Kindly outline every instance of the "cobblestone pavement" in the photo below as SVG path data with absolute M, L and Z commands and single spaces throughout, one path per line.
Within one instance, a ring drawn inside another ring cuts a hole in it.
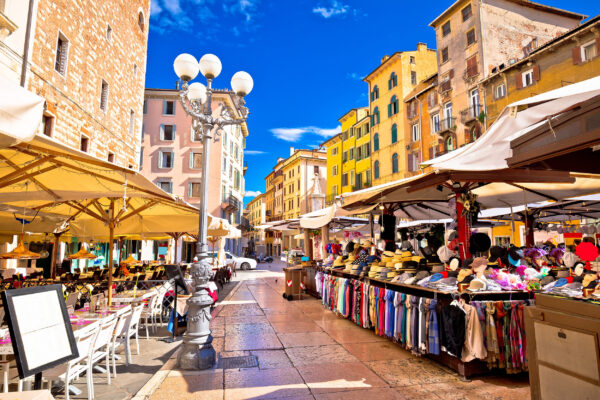
M 219 363 L 211 370 L 195 372 L 175 370 L 174 358 L 163 369 L 163 379 L 146 395 L 153 400 L 172 399 L 228 399 L 377 399 L 529 399 L 529 388 L 527 376 L 488 376 L 464 382 L 453 372 L 427 359 L 415 356 L 389 341 L 361 328 L 323 308 L 320 302 L 308 296 L 300 301 L 289 302 L 282 298 L 283 282 L 282 265 L 273 263 L 269 269 L 260 264 L 258 271 L 242 271 L 234 278 L 240 282 L 218 308 L 211 325 L 214 337 L 213 344 L 219 360 L 242 356 L 255 356 L 259 365 L 254 367 L 222 369 Z

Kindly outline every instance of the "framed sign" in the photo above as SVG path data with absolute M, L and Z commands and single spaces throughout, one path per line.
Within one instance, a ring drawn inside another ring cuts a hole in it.
M 51 285 L 8 290 L 1 293 L 18 370 L 21 379 L 44 371 L 78 357 L 78 352 L 62 291 L 61 285 Z
M 176 284 L 184 290 L 184 294 L 190 294 L 183 274 L 179 265 L 164 265 L 168 280 L 174 279 Z

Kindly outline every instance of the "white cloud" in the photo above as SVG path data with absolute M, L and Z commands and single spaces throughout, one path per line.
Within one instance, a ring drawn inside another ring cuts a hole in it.
M 362 80 L 362 76 L 360 74 L 353 72 L 352 73 L 348 73 L 346 74 L 347 78 L 354 80 Z
M 246 191 L 245 193 L 245 197 L 251 197 L 253 198 L 263 193 L 260 191 Z
M 253 150 L 244 150 L 244 154 L 247 155 L 259 155 L 266 154 L 266 152 L 265 151 Z
M 348 13 L 351 9 L 349 5 L 346 5 L 336 0 L 330 2 L 330 7 L 321 6 L 313 8 L 312 12 L 321 16 L 326 19 L 337 16 L 343 16 Z
M 311 133 L 324 138 L 328 138 L 342 131 L 340 126 L 331 129 L 323 128 L 312 126 L 307 127 L 291 128 L 275 128 L 270 130 L 276 138 L 286 141 L 291 142 L 296 142 L 300 140 L 304 134 Z

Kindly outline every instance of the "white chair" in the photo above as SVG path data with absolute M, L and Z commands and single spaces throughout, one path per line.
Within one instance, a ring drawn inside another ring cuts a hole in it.
M 144 306 L 142 311 L 141 318 L 143 321 L 146 331 L 146 339 L 149 339 L 149 325 L 151 322 L 154 333 L 156 329 L 154 313 L 159 296 L 159 292 L 150 297 L 148 301 Z
M 144 305 L 141 304 L 132 308 L 131 314 L 126 317 L 127 313 L 122 315 L 125 320 L 115 337 L 112 348 L 113 354 L 113 362 L 115 358 L 114 355 L 117 348 L 121 345 L 125 345 L 126 365 L 128 365 L 131 361 L 131 349 L 130 342 L 131 338 L 135 336 L 137 354 L 140 355 L 139 348 L 138 332 L 139 326 L 139 322 Z M 118 321 L 117 328 L 121 325 Z M 114 373 L 116 377 L 116 368 Z
M 97 321 L 87 326 L 75 331 L 74 334 L 79 355 L 78 357 L 60 366 L 55 367 L 49 370 L 44 371 L 43 375 L 45 379 L 52 380 L 63 380 L 65 387 L 65 399 L 70 400 L 69 384 L 85 372 L 87 372 L 87 377 L 88 399 L 93 400 L 93 383 L 91 369 L 88 362 L 93 350 L 95 341 L 100 329 L 100 323 Z
M 113 377 L 116 377 L 116 360 L 121 358 L 116 355 L 116 350 L 120 345 L 125 343 L 124 340 L 132 315 L 132 308 L 129 304 L 128 306 L 121 309 L 115 314 L 117 321 L 113 333 L 110 344 L 110 350 L 112 354 L 113 364 Z
M 91 376 L 94 365 L 104 360 L 105 360 L 107 379 L 107 384 L 110 384 L 110 347 L 117 322 L 117 318 L 115 313 L 100 320 L 100 325 L 98 334 L 94 344 L 92 354 L 88 361 L 89 372 Z M 93 379 L 91 386 L 92 392 L 92 398 L 94 398 L 93 391 Z

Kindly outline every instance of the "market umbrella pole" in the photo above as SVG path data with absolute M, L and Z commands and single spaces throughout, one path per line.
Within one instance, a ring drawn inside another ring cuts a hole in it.
M 60 242 L 60 236 L 62 235 L 62 231 L 61 233 L 54 233 L 55 238 L 53 246 L 51 264 L 51 278 L 52 280 L 56 279 L 56 269 L 57 257 L 58 249 Z
M 114 213 L 114 200 L 111 200 L 110 208 L 109 233 L 109 241 L 108 252 L 109 250 L 108 259 L 108 306 L 112 305 L 112 293 L 113 271 L 113 265 L 114 233 L 114 219 L 113 221 Z
M 327 245 L 329 242 L 329 223 L 321 228 L 322 244 L 322 260 L 326 260 L 325 259 L 327 255 Z
M 526 209 L 524 217 L 525 227 L 526 236 L 525 237 L 525 246 L 529 247 L 533 247 L 535 243 L 534 236 L 534 228 L 535 220 L 534 216 L 529 214 Z

